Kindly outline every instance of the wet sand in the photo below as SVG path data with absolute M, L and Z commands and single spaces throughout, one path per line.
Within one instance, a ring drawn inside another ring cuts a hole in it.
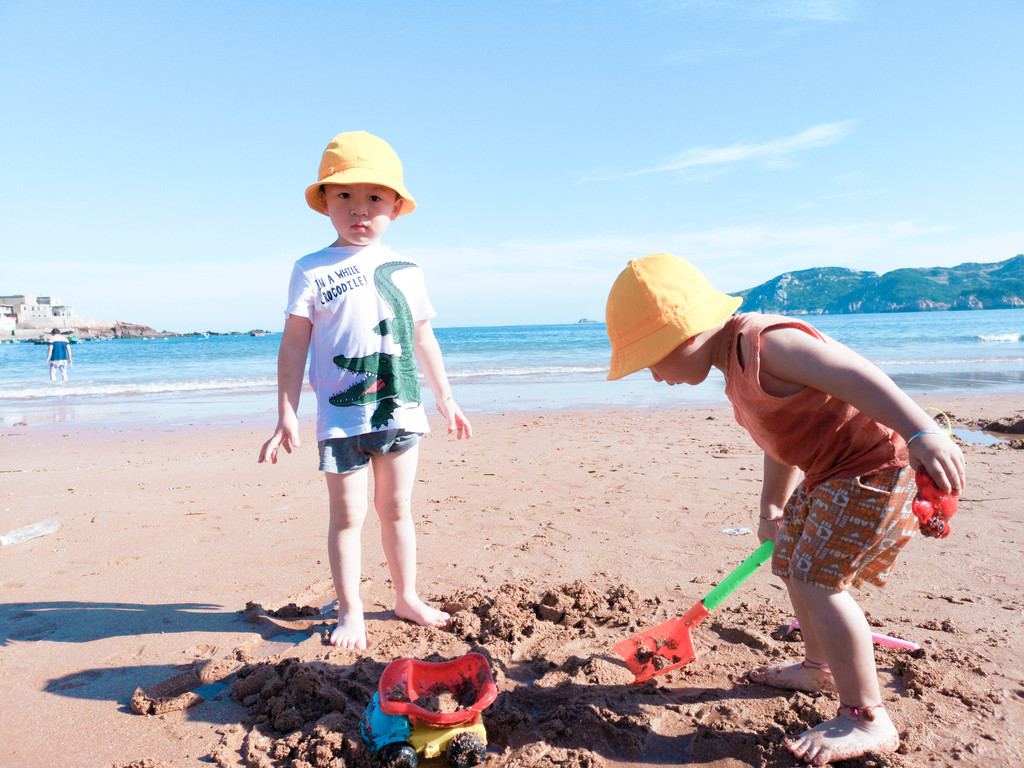
M 757 546 L 754 535 L 722 532 L 756 525 L 761 456 L 724 405 L 693 408 L 514 413 L 474 417 L 475 438 L 467 444 L 436 432 L 423 441 L 416 494 L 420 592 L 455 615 L 445 630 L 419 628 L 395 618 L 377 522 L 371 513 L 364 528 L 363 594 L 372 646 L 368 651 L 339 651 L 324 643 L 333 597 L 325 552 L 326 508 L 309 422 L 304 447 L 275 466 L 258 466 L 254 457 L 273 424 L 262 419 L 218 427 L 36 425 L 6 429 L 0 436 L 0 533 L 51 516 L 61 520 L 60 532 L 0 550 L 0 734 L 6 767 L 364 766 L 369 759 L 358 737 L 358 719 L 387 664 L 400 656 L 441 661 L 475 650 L 490 659 L 499 695 L 483 714 L 489 735 L 488 766 L 676 765 L 773 767 L 795 765 L 780 741 L 834 714 L 834 694 L 789 694 L 745 681 L 748 668 L 799 654 L 800 644 L 785 632 L 792 618 L 780 583 L 764 567 L 693 632 L 697 660 L 639 687 L 611 648 L 617 641 L 684 612 Z M 1024 761 L 1024 675 L 1020 661 L 1023 598 L 1021 442 L 1002 441 L 965 444 L 970 482 L 948 540 L 916 538 L 903 554 L 888 588 L 856 592 L 876 632 L 918 642 L 917 651 L 876 650 L 886 704 L 904 739 L 899 754 L 845 762 L 841 766 L 1017 766 Z M 950 414 L 959 429 L 1023 417 L 1019 396 L 917 398 Z

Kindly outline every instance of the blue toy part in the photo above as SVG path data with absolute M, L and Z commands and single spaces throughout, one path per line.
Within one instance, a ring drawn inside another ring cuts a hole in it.
M 379 691 L 373 697 L 361 719 L 360 730 L 363 739 L 375 755 L 380 749 L 388 744 L 396 742 L 408 742 L 412 732 L 408 717 L 387 714 L 381 710 L 379 703 Z

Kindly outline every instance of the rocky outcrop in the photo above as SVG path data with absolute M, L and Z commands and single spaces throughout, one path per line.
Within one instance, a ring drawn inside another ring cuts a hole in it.
M 162 332 L 141 324 L 120 321 L 112 322 L 98 321 L 83 317 L 60 318 L 60 322 L 23 324 L 17 329 L 16 338 L 27 340 L 48 337 L 52 328 L 57 328 L 66 335 L 77 340 L 124 338 L 153 338 L 178 335 L 167 331 Z
M 1024 307 L 1024 253 L 1003 262 L 991 263 L 967 263 L 951 268 L 898 269 L 884 274 L 833 267 L 818 268 L 782 274 L 756 287 L 738 294 L 744 299 L 743 310 L 802 315 L 1017 308 Z
M 114 338 L 151 338 L 166 335 L 174 335 L 172 334 L 163 334 L 150 327 L 140 324 L 117 321 L 110 329 Z

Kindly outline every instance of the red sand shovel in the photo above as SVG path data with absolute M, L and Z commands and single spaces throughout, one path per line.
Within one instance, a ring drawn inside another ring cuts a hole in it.
M 704 619 L 772 555 L 773 543 L 769 540 L 761 544 L 755 552 L 736 568 L 717 586 L 680 618 L 672 619 L 615 645 L 612 650 L 622 657 L 634 677 L 633 683 L 640 683 L 693 661 L 696 657 L 692 643 L 691 630 Z

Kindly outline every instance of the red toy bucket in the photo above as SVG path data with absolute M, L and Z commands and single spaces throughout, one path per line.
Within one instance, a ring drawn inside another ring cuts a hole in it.
M 478 653 L 468 653 L 461 657 L 445 662 L 427 662 L 411 658 L 400 658 L 390 663 L 379 680 L 379 708 L 386 714 L 405 716 L 434 726 L 448 726 L 479 720 L 479 713 L 495 700 L 497 692 L 487 659 Z M 419 705 L 426 697 L 451 696 L 459 708 L 455 711 L 438 712 Z

